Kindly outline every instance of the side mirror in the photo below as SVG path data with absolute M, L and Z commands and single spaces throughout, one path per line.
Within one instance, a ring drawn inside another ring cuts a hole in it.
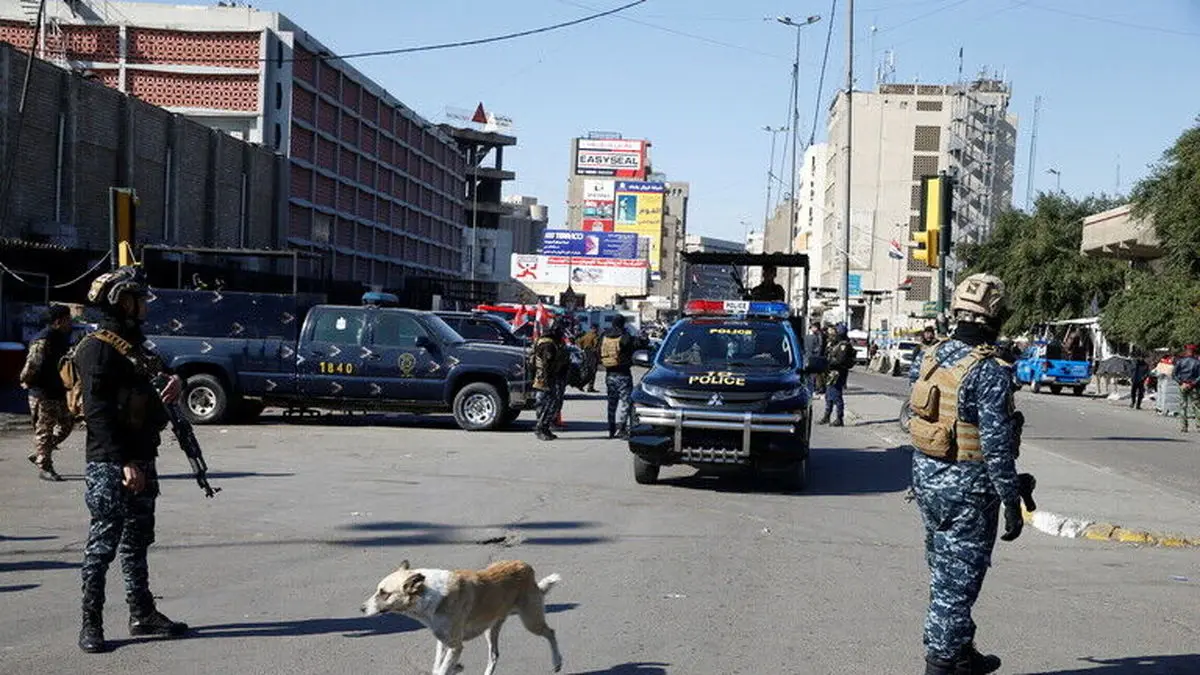
M 828 365 L 826 358 L 822 356 L 811 356 L 806 361 L 804 366 L 801 370 L 801 374 L 818 374 L 826 372 Z
M 646 367 L 651 367 L 651 360 L 649 352 L 645 350 L 638 350 L 633 353 L 632 359 L 634 364 Z

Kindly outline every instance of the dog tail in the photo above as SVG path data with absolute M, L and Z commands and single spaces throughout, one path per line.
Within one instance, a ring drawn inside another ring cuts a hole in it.
M 556 584 L 561 581 L 561 576 L 557 573 L 553 573 L 544 578 L 537 583 L 539 590 L 544 594 L 548 593 L 554 586 Z

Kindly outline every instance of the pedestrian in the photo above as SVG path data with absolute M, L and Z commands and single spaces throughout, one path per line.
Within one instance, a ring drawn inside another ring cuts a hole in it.
M 613 318 L 611 326 L 602 339 L 600 348 L 601 364 L 607 369 L 605 382 L 608 404 L 607 409 L 609 438 L 628 438 L 633 383 L 632 376 L 632 354 L 636 347 L 634 339 L 625 329 L 626 317 L 619 314 Z
M 148 580 L 147 549 L 155 539 L 155 504 L 160 488 L 155 464 L 162 432 L 168 421 L 163 403 L 177 400 L 182 386 L 179 377 L 171 375 L 160 393 L 149 376 L 111 342 L 94 334 L 84 337 L 73 357 L 81 382 L 82 405 L 86 428 L 85 502 L 92 516 L 82 566 L 82 626 L 78 643 L 83 652 L 106 652 L 102 617 L 107 569 L 119 552 L 129 612 L 129 627 L 131 635 L 181 636 L 187 631 L 187 625 L 169 619 L 157 610 Z M 103 334 L 126 342 L 129 349 L 141 349 L 146 340 L 141 327 L 146 315 L 146 288 L 136 268 L 125 266 L 99 276 L 90 287 L 87 299 L 105 313 L 99 327 Z
M 909 373 L 914 386 L 910 399 L 913 411 L 911 431 L 914 447 L 912 484 L 925 528 L 925 551 L 931 579 L 930 601 L 924 627 L 927 675 L 978 675 L 997 671 L 1001 662 L 997 656 L 979 654 L 974 643 L 976 627 L 970 614 L 989 568 L 1003 506 L 1005 529 L 1001 539 L 1012 542 L 1024 528 L 1015 462 L 1019 447 L 1019 431 L 1014 409 L 1011 367 L 997 359 L 994 345 L 1003 322 L 1005 284 L 995 276 L 974 273 L 956 288 L 951 306 L 957 325 L 950 339 L 929 350 Z
M 1181 422 L 1180 431 L 1184 433 L 1188 432 L 1189 417 L 1200 417 L 1200 393 L 1196 389 L 1197 383 L 1200 378 L 1200 360 L 1196 357 L 1197 345 L 1189 344 L 1185 347 L 1183 356 L 1177 359 L 1174 365 L 1173 378 L 1180 388 L 1181 411 L 1180 409 Z
M 555 402 L 559 390 L 560 380 L 565 380 L 566 370 L 570 365 L 565 346 L 562 342 L 562 326 L 560 322 L 555 321 L 541 334 L 535 343 L 533 352 L 534 366 L 534 377 L 532 386 L 536 391 L 537 420 L 535 426 L 535 436 L 541 440 L 553 440 L 558 437 L 550 430 L 557 413 Z
M 804 349 L 806 361 L 810 361 L 815 357 L 825 358 L 825 338 L 821 331 L 819 323 L 815 321 L 810 324 L 810 330 L 804 339 Z M 825 374 L 822 372 L 811 375 L 811 383 L 814 393 L 825 394 Z
M 1133 361 L 1133 366 L 1131 378 L 1130 401 L 1130 407 L 1140 410 L 1141 408 L 1146 388 L 1146 381 L 1149 375 L 1150 370 L 1150 366 L 1145 355 L 1139 353 Z
M 827 348 L 828 372 L 824 415 L 818 424 L 840 427 L 844 425 L 844 393 L 848 380 L 848 373 L 855 363 L 856 356 L 854 347 L 848 337 L 848 331 L 845 323 L 839 323 L 834 330 L 834 336 Z M 836 409 L 836 417 L 831 423 L 831 415 Z
M 68 352 L 72 322 L 69 308 L 64 305 L 52 305 L 46 313 L 42 330 L 31 341 L 27 357 L 19 378 L 21 386 L 28 391 L 28 398 L 34 434 L 34 451 L 28 458 L 38 469 L 40 479 L 59 482 L 65 480 L 56 472 L 53 461 L 53 453 L 72 431 L 74 421 L 68 411 L 65 386 L 59 372 L 60 361 Z
M 585 373 L 584 378 L 585 392 L 592 393 L 598 393 L 594 386 L 598 370 L 600 337 L 597 325 L 592 325 L 586 333 L 578 340 L 577 345 L 583 352 Z

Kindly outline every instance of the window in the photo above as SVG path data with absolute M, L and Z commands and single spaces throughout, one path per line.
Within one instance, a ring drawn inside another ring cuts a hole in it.
M 914 151 L 923 152 L 937 152 L 940 147 L 940 127 L 934 126 L 916 126 L 914 136 Z
M 460 335 L 467 340 L 475 340 L 502 343 L 504 339 L 495 325 L 489 322 L 477 320 L 464 320 L 462 325 L 455 328 Z
M 314 321 L 311 342 L 339 344 L 359 344 L 361 340 L 365 323 L 365 315 L 362 310 L 337 308 L 320 310 Z
M 408 314 L 396 312 L 387 312 L 379 314 L 376 320 L 374 332 L 374 344 L 382 346 L 399 347 L 414 347 L 417 338 L 428 335 L 426 331 L 416 319 Z

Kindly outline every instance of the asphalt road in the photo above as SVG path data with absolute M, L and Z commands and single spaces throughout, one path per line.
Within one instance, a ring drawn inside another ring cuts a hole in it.
M 1145 400 L 1141 411 L 1131 410 L 1127 402 L 1113 402 L 1085 395 L 1032 393 L 1027 386 L 1016 393 L 1016 403 L 1027 419 L 1022 441 L 1052 449 L 1055 453 L 1101 468 L 1145 481 L 1194 500 L 1200 499 L 1200 432 L 1179 433 L 1177 418 L 1164 418 L 1154 413 L 1152 401 Z M 898 403 L 909 394 L 907 378 L 886 376 L 854 370 L 850 384 L 856 389 L 883 393 L 896 397 Z
M 174 446 L 165 447 L 160 471 L 166 476 L 151 564 L 152 583 L 164 613 L 193 625 L 191 638 L 167 642 L 128 640 L 118 570 L 110 570 L 107 634 L 119 647 L 107 655 L 83 655 L 75 646 L 79 615 L 78 566 L 87 525 L 79 480 L 53 485 L 37 481 L 25 459 L 25 437 L 0 435 L 0 604 L 0 673 L 31 673 L 423 673 L 433 661 L 433 638 L 412 621 L 397 617 L 363 619 L 357 608 L 378 580 L 406 558 L 415 566 L 480 567 L 496 559 L 524 558 L 541 576 L 556 571 L 564 578 L 549 597 L 551 625 L 558 631 L 568 674 L 915 673 L 923 669 L 921 634 L 928 585 L 918 513 L 903 497 L 909 481 L 909 454 L 903 449 L 881 447 L 868 428 L 817 429 L 809 490 L 799 495 L 775 493 L 744 481 L 696 479 L 688 469 L 667 469 L 665 485 L 637 486 L 626 447 L 605 437 L 600 400 L 569 400 L 565 413 L 572 426 L 557 442 L 536 442 L 525 418 L 515 432 L 464 433 L 445 418 L 334 418 L 317 424 L 267 420 L 255 426 L 200 429 L 219 496 L 205 501 Z M 1000 542 L 976 615 L 979 645 L 1004 657 L 1003 673 L 1111 674 L 1200 673 L 1200 575 L 1195 551 L 1145 549 L 1049 537 L 1030 530 L 1015 543 Z M 499 674 L 549 672 L 547 645 L 511 620 L 502 634 Z M 60 471 L 79 474 L 81 434 L 69 440 L 58 461 Z M 481 672 L 486 659 L 480 640 L 464 650 L 465 672 Z

